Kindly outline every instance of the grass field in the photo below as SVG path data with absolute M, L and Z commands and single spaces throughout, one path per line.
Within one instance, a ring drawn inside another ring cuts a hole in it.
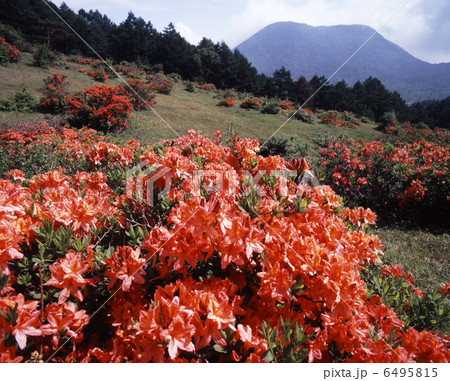
M 355 130 L 320 124 L 309 125 L 295 120 L 288 121 L 285 115 L 264 115 L 257 111 L 248 111 L 237 107 L 227 108 L 217 106 L 218 100 L 212 94 L 187 92 L 182 84 L 178 82 L 170 96 L 158 94 L 154 108 L 160 117 L 150 110 L 135 112 L 129 129 L 122 134 L 125 139 L 136 138 L 147 144 L 152 144 L 165 138 L 169 139 L 184 135 L 190 128 L 209 135 L 218 130 L 226 130 L 231 127 L 242 137 L 247 137 L 263 140 L 268 138 L 283 125 L 276 136 L 296 136 L 309 146 L 308 155 L 313 162 L 320 152 L 318 142 L 326 138 L 340 135 L 367 140 L 375 140 L 381 137 L 382 133 L 376 130 L 374 125 L 364 124 Z M 374 234 L 380 235 L 385 246 L 386 260 L 390 265 L 401 264 L 404 269 L 413 273 L 419 287 L 426 291 L 450 279 L 450 238 L 448 234 L 427 232 L 419 230 L 403 230 L 396 226 L 386 226 L 374 230 Z M 61 67 L 47 70 L 31 66 L 32 57 L 26 54 L 21 64 L 0 68 L 0 98 L 8 97 L 25 87 L 33 92 L 39 100 L 43 79 L 54 71 L 69 75 L 70 91 L 77 91 L 85 87 L 93 86 L 96 82 L 83 73 L 76 70 L 83 66 L 71 63 L 65 64 Z M 0 123 L 37 122 L 45 121 L 56 126 L 65 121 L 65 117 L 35 113 L 3 112 L 0 116 Z M 120 79 L 114 79 L 105 84 L 111 86 L 121 83 Z

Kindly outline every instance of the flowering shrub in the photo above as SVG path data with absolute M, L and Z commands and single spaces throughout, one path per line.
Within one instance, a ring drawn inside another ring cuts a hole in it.
M 394 123 L 385 128 L 385 132 L 390 136 L 392 136 L 402 141 L 407 142 L 414 142 L 422 140 L 438 143 L 443 143 L 448 144 L 450 141 L 450 133 L 445 130 L 437 128 L 433 129 L 427 128 L 420 128 L 414 127 L 408 122 L 400 124 L 398 123 Z
M 92 77 L 95 80 L 99 82 L 107 82 L 109 79 L 105 69 L 101 68 L 99 68 L 92 71 L 87 71 L 88 76 Z
M 128 85 L 131 87 L 123 86 L 124 93 L 128 96 L 135 110 L 142 110 L 156 103 L 155 99 L 155 95 L 153 92 L 154 87 L 137 78 L 130 77 L 128 80 Z
M 413 285 L 414 279 L 411 273 L 406 274 L 399 265 L 390 267 L 386 265 L 370 265 L 362 272 L 362 276 L 366 283 L 369 297 L 373 296 L 381 298 L 382 303 L 396 312 L 398 317 L 405 323 L 405 326 L 420 330 L 429 329 L 443 328 L 450 312 L 450 299 L 438 288 L 434 289 L 431 293 L 422 294 L 421 290 Z
M 281 101 L 280 105 L 279 105 L 282 110 L 284 111 L 293 110 L 295 109 L 294 104 L 292 101 Z
M 316 122 L 316 118 L 313 112 L 307 109 L 303 109 L 301 108 L 294 114 L 294 118 L 302 122 L 309 124 L 313 124 Z
M 89 88 L 85 88 L 82 92 L 72 95 L 67 98 L 67 107 L 74 117 L 69 122 L 75 126 L 83 126 L 102 131 L 116 131 L 127 127 L 127 122 L 129 115 L 133 108 L 132 104 L 127 96 L 123 94 L 123 87 L 96 86 Z
M 246 97 L 244 100 L 240 105 L 241 108 L 250 109 L 258 109 L 263 102 L 263 100 L 259 98 L 254 97 L 250 98 Z
M 57 131 L 46 124 L 42 123 L 35 125 L 26 125 L 19 128 L 0 130 L 0 177 L 6 177 L 16 180 L 24 180 L 38 174 L 47 172 L 56 167 L 65 174 L 73 175 L 81 171 L 91 170 L 95 172 L 99 170 L 106 174 L 110 175 L 112 171 L 118 170 L 123 172 L 125 167 L 134 162 L 133 153 L 139 150 L 139 144 L 135 141 L 131 141 L 124 145 L 119 145 L 108 142 L 107 138 L 101 135 L 97 131 L 90 129 L 72 129 L 63 127 Z
M 155 91 L 162 94 L 169 95 L 170 95 L 171 92 L 173 88 L 174 83 L 173 79 L 168 77 L 163 74 L 159 73 L 156 74 L 147 76 L 147 79 L 149 83 L 150 88 Z
M 224 98 L 219 101 L 218 106 L 222 106 L 229 107 L 235 106 L 236 104 L 233 99 L 229 98 Z
M 258 142 L 248 139 L 233 138 L 229 147 L 216 143 L 190 130 L 189 135 L 144 149 L 140 159 L 154 168 L 128 180 L 128 192 L 110 188 L 106 175 L 100 172 L 67 175 L 55 170 L 27 179 L 19 170 L 0 181 L 0 353 L 3 362 L 18 362 L 37 357 L 53 362 L 213 362 L 318 361 L 373 362 L 444 362 L 450 360 L 450 347 L 436 334 L 408 325 L 376 295 L 369 296 L 360 272 L 363 266 L 380 263 L 382 246 L 378 238 L 365 233 L 363 227 L 374 222 L 375 214 L 365 209 L 343 209 L 336 194 L 327 186 L 313 187 L 298 184 L 308 166 L 304 160 L 295 159 L 289 163 L 276 156 L 265 158 L 257 154 Z M 3 141 L 10 147 L 16 139 L 29 145 L 41 140 L 52 143 L 51 134 L 8 132 Z M 148 190 L 161 191 L 167 181 L 172 183 L 171 191 L 151 207 L 140 198 Z M 198 179 L 194 174 L 200 169 L 221 175 L 220 187 L 212 187 L 215 174 Z M 96 151 L 101 157 L 115 150 L 94 137 Z M 93 134 L 67 130 L 73 142 L 86 138 L 92 143 Z M 295 178 L 275 176 L 275 172 L 288 168 L 297 171 Z M 131 142 L 126 145 L 132 155 L 142 152 L 136 143 Z M 139 186 L 156 175 L 155 189 Z M 250 180 L 259 170 L 265 173 Z
M 8 43 L 7 43 L 5 39 L 0 37 L 0 64 L 3 65 L 10 63 L 17 63 L 20 61 L 21 55 L 21 51 L 15 46 Z
M 321 123 L 326 124 L 331 124 L 335 126 L 349 128 L 356 129 L 360 122 L 352 113 L 346 111 L 342 112 L 332 110 L 330 111 L 326 111 L 322 112 L 320 116 L 321 120 Z
M 77 57 L 73 57 L 75 58 L 70 58 L 66 61 L 84 65 L 93 65 L 93 61 L 92 59 Z
M 59 73 L 53 73 L 44 80 L 44 87 L 43 92 L 44 96 L 41 100 L 41 105 L 44 111 L 52 113 L 59 113 L 63 111 L 66 107 L 67 103 L 67 86 L 71 83 L 67 81 L 68 75 L 64 75 Z
M 405 216 L 414 217 L 423 222 L 438 222 L 441 218 L 443 223 L 450 213 L 449 184 L 450 149 L 446 146 L 422 140 L 412 143 L 404 143 L 397 141 L 391 143 L 355 141 L 342 139 L 327 142 L 326 147 L 322 152 L 322 165 L 325 169 L 327 183 L 338 193 L 356 204 L 370 207 L 380 212 L 387 213 L 391 216 Z
M 119 65 L 118 65 L 117 69 L 122 72 L 122 74 L 128 77 L 137 78 L 141 77 L 146 75 L 146 72 L 142 69 L 138 68 L 135 64 L 127 63 L 128 62 L 123 62 Z
M 201 84 L 196 84 L 196 88 L 200 90 L 202 90 L 206 92 L 211 93 L 216 91 L 216 88 L 214 84 L 207 84 L 199 85 Z
M 32 44 L 29 42 L 18 39 L 16 39 L 10 44 L 14 46 L 22 53 L 24 52 L 31 53 L 32 51 Z

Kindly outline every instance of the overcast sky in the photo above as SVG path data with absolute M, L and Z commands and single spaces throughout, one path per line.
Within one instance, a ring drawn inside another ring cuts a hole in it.
M 267 0 L 65 0 L 66 4 L 75 11 L 81 9 L 97 9 L 118 24 L 125 19 L 130 10 L 153 24 L 161 32 L 171 21 L 179 32 L 191 43 L 196 44 L 203 36 L 216 41 L 224 41 L 232 48 L 270 23 L 281 21 L 292 21 L 306 23 L 312 25 L 363 24 L 379 29 L 401 8 L 399 12 L 381 29 L 380 33 L 386 38 L 399 45 L 418 58 L 433 63 L 450 62 L 450 0 Z M 52 0 L 59 5 L 64 1 Z

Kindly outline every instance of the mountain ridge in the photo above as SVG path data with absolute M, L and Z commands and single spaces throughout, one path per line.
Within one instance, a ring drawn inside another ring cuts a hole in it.
M 388 40 L 369 26 L 358 25 L 311 26 L 307 24 L 291 22 L 278 22 L 269 25 L 259 31 L 236 47 L 261 73 L 272 75 L 274 71 L 284 66 L 291 72 L 295 80 L 302 74 L 309 79 L 315 75 L 329 77 L 373 35 L 370 39 L 338 72 L 332 79 L 333 83 L 344 80 L 351 85 L 358 80 L 362 81 L 371 76 L 379 78 L 388 89 L 399 92 L 408 102 L 435 99 L 442 99 L 450 95 L 450 63 L 432 64 L 417 58 L 398 45 Z

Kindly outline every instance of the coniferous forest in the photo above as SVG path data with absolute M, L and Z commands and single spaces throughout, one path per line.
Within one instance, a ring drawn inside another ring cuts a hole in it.
M 9 42 L 21 41 L 42 44 L 53 50 L 66 54 L 73 54 L 97 58 L 94 50 L 102 57 L 118 62 L 124 61 L 135 62 L 139 65 L 168 73 L 178 73 L 183 79 L 212 84 L 221 89 L 233 88 L 239 91 L 247 91 L 258 96 L 277 97 L 303 103 L 309 99 L 320 86 L 325 85 L 307 104 L 308 108 L 346 110 L 378 122 L 386 112 L 394 112 L 398 121 L 423 122 L 432 127 L 450 128 L 450 97 L 440 101 L 428 101 L 407 105 L 398 92 L 388 91 L 380 80 L 371 77 L 350 86 L 343 81 L 334 84 L 326 83 L 326 77 L 313 76 L 310 80 L 301 75 L 298 79 L 292 78 L 291 73 L 283 67 L 275 71 L 271 77 L 259 73 L 238 50 L 233 50 L 223 42 L 214 42 L 206 37 L 196 46 L 191 44 L 179 34 L 171 22 L 163 31 L 156 30 L 152 23 L 130 12 L 127 18 L 117 25 L 101 12 L 81 9 L 77 12 L 71 9 L 64 3 L 58 8 L 53 2 L 48 2 L 89 45 L 89 47 L 65 25 L 41 0 L 18 0 L 14 1 L 0 0 L 0 35 Z

